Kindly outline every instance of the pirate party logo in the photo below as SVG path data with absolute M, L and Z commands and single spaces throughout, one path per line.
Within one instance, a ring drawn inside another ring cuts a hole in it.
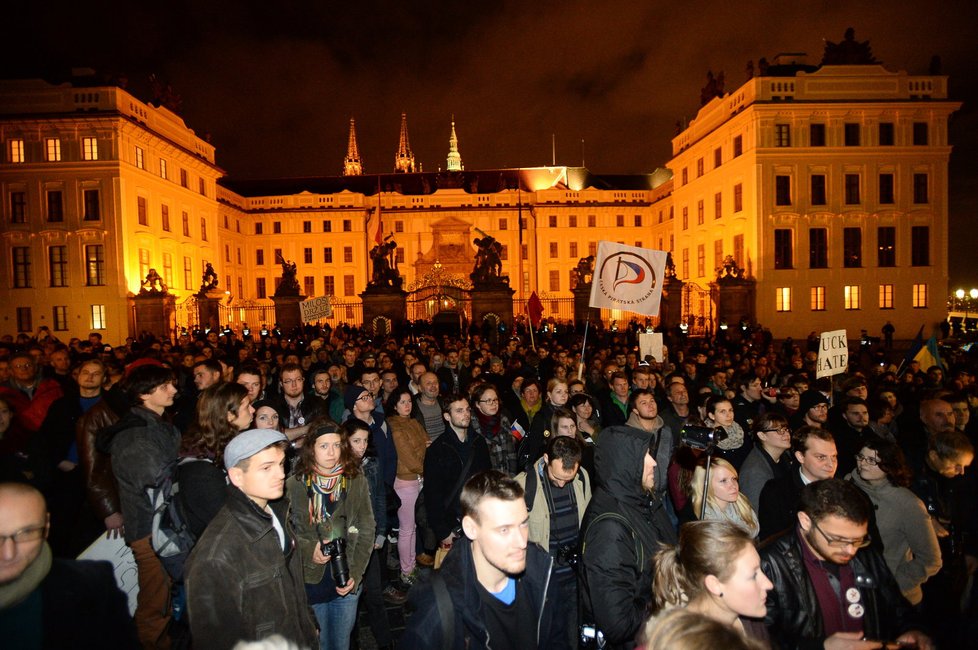
M 651 262 L 644 257 L 634 252 L 623 251 L 612 254 L 605 258 L 597 274 L 598 286 L 599 290 L 606 298 L 623 306 L 640 304 L 652 297 L 657 284 L 657 278 Z

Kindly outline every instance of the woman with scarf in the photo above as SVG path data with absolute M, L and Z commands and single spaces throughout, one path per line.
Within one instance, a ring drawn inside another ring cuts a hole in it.
M 481 383 L 472 392 L 473 416 L 471 424 L 475 431 L 486 440 L 493 469 L 499 470 L 509 476 L 513 476 L 518 472 L 517 451 L 517 444 L 511 432 L 512 420 L 510 416 L 502 407 L 495 387 L 489 383 Z
M 351 427 L 337 427 L 334 423 L 314 422 L 303 439 L 295 474 L 287 482 L 287 495 L 291 502 L 293 524 L 297 534 L 308 600 L 316 616 L 320 631 L 320 650 L 345 650 L 349 648 L 351 633 L 355 622 L 361 583 L 373 546 L 375 526 L 366 479 L 362 473 L 360 460 L 352 450 L 349 433 Z M 326 544 L 343 538 L 350 575 L 344 584 L 337 584 L 333 572 L 339 566 L 331 564 L 333 556 Z
M 706 427 L 722 427 L 727 437 L 718 442 L 715 455 L 725 459 L 738 471 L 752 449 L 753 445 L 749 437 L 745 436 L 744 430 L 734 419 L 734 411 L 731 401 L 725 397 L 712 396 L 705 402 L 706 422 Z

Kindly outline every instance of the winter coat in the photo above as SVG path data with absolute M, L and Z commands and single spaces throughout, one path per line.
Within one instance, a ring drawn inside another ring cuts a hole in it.
M 112 454 L 112 469 L 118 484 L 121 506 L 125 524 L 124 537 L 128 545 L 151 534 L 153 511 L 146 489 L 157 484 L 163 469 L 177 458 L 182 435 L 175 427 L 153 412 L 141 406 L 137 406 L 115 424 L 100 433 L 97 442 L 99 449 Z
M 767 612 L 765 619 L 774 646 L 783 649 L 822 649 L 825 636 L 822 618 L 814 586 L 807 572 L 797 529 L 791 529 L 760 549 L 762 571 L 775 585 L 767 594 Z M 861 594 L 860 602 L 866 610 L 862 619 L 865 638 L 892 640 L 916 626 L 910 604 L 904 599 L 897 584 L 880 554 L 869 548 L 859 551 L 850 564 L 854 572 L 857 587 Z
M 318 632 L 313 613 L 308 605 L 303 580 L 303 564 L 289 517 L 288 499 L 279 499 L 268 504 L 283 528 L 286 540 L 284 551 L 272 522 L 272 515 L 263 511 L 237 487 L 229 486 L 225 504 L 215 517 L 195 546 L 186 563 L 186 589 L 189 620 L 195 647 L 217 650 L 231 649 L 240 640 L 258 640 L 277 633 L 301 647 L 318 648 Z
M 421 583 L 411 590 L 410 598 L 415 609 L 398 644 L 404 650 L 439 648 L 449 650 L 490 649 L 492 643 L 485 625 L 470 540 L 463 536 L 454 545 L 437 574 L 445 582 L 454 615 L 454 637 L 451 643 L 445 644 L 442 636 L 444 628 L 431 581 Z M 537 649 L 542 650 L 569 650 L 565 614 L 566 603 L 557 601 L 558 594 L 552 586 L 553 559 L 544 551 L 532 543 L 527 546 L 526 570 L 519 578 L 518 589 L 526 589 L 534 608 L 534 616 L 537 620 Z
M 350 569 L 350 577 L 360 586 L 372 550 L 375 533 L 375 524 L 366 477 L 362 473 L 349 481 L 344 498 L 334 511 L 332 516 L 317 524 L 310 522 L 309 511 L 309 499 L 305 485 L 299 475 L 291 476 L 286 483 L 286 489 L 291 508 L 292 523 L 295 530 L 304 580 L 308 584 L 317 584 L 322 580 L 328 564 L 317 564 L 312 561 L 314 549 L 322 540 L 330 540 L 343 536 L 347 539 L 346 551 Z
M 769 454 L 760 445 L 756 445 L 747 456 L 739 471 L 739 479 L 740 491 L 746 495 L 755 511 L 759 510 L 761 490 L 771 480 L 785 476 L 791 469 L 791 462 L 790 455 L 786 450 L 776 464 Z
M 543 483 L 548 480 L 544 460 L 541 456 L 534 464 L 530 471 L 534 472 L 536 476 L 536 489 L 529 514 L 529 541 L 538 544 L 545 550 L 550 550 L 551 514 Z M 592 494 L 589 475 L 585 469 L 580 468 L 573 481 L 574 493 L 578 516 L 578 526 L 582 520 Z M 525 490 L 527 479 L 527 472 L 522 472 L 514 478 Z
M 391 431 L 397 455 L 397 467 L 396 478 L 403 480 L 415 480 L 423 473 L 424 459 L 427 447 L 428 437 L 424 427 L 416 420 L 410 417 L 395 416 L 388 417 L 387 422 Z
M 597 443 L 595 463 L 597 472 L 603 477 L 587 508 L 582 526 L 582 595 L 587 622 L 593 622 L 604 634 L 610 650 L 629 647 L 647 615 L 646 608 L 652 597 L 653 557 L 662 543 L 673 544 L 677 542 L 676 531 L 669 520 L 660 498 L 648 494 L 642 487 L 644 459 L 649 449 L 652 434 L 630 427 L 612 427 L 602 431 Z M 602 515 L 618 515 L 628 521 L 628 526 L 619 519 Z M 660 465 L 655 472 L 666 471 Z
M 98 449 L 96 442 L 99 433 L 117 422 L 129 409 L 124 393 L 117 387 L 103 393 L 102 400 L 95 405 L 79 419 L 76 429 L 76 439 L 80 461 L 86 475 L 88 499 L 98 517 L 102 520 L 115 513 L 121 513 L 120 499 L 116 479 L 112 471 L 111 456 L 107 453 Z
M 34 389 L 31 397 L 11 378 L 8 382 L 0 385 L 0 397 L 6 400 L 10 405 L 15 413 L 15 420 L 26 432 L 33 433 L 39 430 L 50 408 L 55 401 L 63 396 L 63 392 L 59 383 L 51 379 L 41 379 Z
M 489 454 L 484 438 L 469 431 L 466 444 L 461 442 L 450 426 L 445 433 L 437 438 L 427 450 L 425 455 L 423 497 L 429 524 L 439 541 L 444 539 L 454 530 L 461 520 L 461 511 L 459 501 L 461 489 L 453 492 L 469 454 L 474 455 L 466 479 L 481 471 L 491 469 Z
M 877 523 L 884 547 L 884 560 L 897 581 L 901 591 L 910 603 L 916 605 L 923 599 L 921 584 L 939 571 L 942 565 L 940 549 L 931 518 L 923 502 L 907 488 L 894 485 L 886 479 L 874 482 L 865 481 L 854 471 L 847 478 L 866 493 L 875 506 Z

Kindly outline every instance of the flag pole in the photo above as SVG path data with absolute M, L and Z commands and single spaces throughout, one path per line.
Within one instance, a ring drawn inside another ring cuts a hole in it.
M 584 362 L 588 331 L 590 323 L 591 309 L 589 305 L 588 309 L 585 330 L 579 364 L 578 379 L 583 381 Z

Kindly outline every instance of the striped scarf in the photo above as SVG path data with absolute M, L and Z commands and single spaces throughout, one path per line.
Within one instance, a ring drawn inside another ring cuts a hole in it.
M 346 491 L 347 482 L 343 474 L 343 466 L 339 465 L 326 473 L 321 473 L 315 469 L 304 477 L 304 482 L 309 500 L 309 515 L 311 523 L 317 523 L 329 518 L 335 508 L 335 503 L 341 500 Z

